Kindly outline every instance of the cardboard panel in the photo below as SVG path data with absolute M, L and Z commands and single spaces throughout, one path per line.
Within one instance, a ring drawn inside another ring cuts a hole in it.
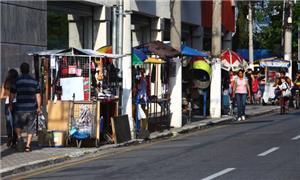
M 49 101 L 47 106 L 48 118 L 48 130 L 51 131 L 55 131 L 53 130 L 60 131 L 68 131 L 68 127 L 70 115 L 71 102 L 69 101 L 58 101 L 55 103 L 51 101 Z

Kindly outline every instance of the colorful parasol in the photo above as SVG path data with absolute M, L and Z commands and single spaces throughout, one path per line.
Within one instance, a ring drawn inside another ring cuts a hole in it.
M 223 51 L 220 57 L 221 58 L 222 68 L 223 69 L 228 71 L 231 70 L 236 71 L 240 69 L 246 69 L 246 68 L 248 65 L 246 61 L 240 56 L 238 54 L 231 50 L 227 49 L 228 50 Z
M 162 60 L 163 59 L 155 58 L 149 58 L 145 60 L 144 63 L 155 64 L 163 64 L 167 62 Z
M 112 54 L 112 46 L 110 45 L 106 45 L 108 46 L 104 46 L 98 49 L 97 51 L 101 53 L 105 53 Z
M 147 58 L 146 54 L 145 54 L 140 50 L 134 48 L 133 51 L 132 60 L 132 64 L 135 65 L 139 65 L 144 63 L 144 62 Z

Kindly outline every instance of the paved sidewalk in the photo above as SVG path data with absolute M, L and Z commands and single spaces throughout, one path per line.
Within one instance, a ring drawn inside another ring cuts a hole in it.
M 116 144 L 104 145 L 99 148 L 81 148 L 79 149 L 75 147 L 67 148 L 59 148 L 39 147 L 33 148 L 33 151 L 29 153 L 17 152 L 13 149 L 7 148 L 5 142 L 1 142 L 1 161 L 0 159 L 1 167 L 0 173 L 2 177 L 3 177 L 41 167 L 49 165 L 80 157 L 88 154 L 105 151 L 109 153 L 114 148 L 130 144 L 139 143 L 144 140 L 133 140 L 126 143 L 120 144 Z M 181 133 L 185 133 L 189 131 L 203 128 L 212 125 L 217 124 L 228 121 L 232 121 L 233 117 L 229 116 L 225 116 L 219 119 L 202 119 L 198 121 L 187 124 L 180 128 L 175 128 L 161 132 L 155 132 L 150 134 L 150 140 L 156 139 L 164 137 L 173 136 Z M 273 112 L 278 110 L 280 108 L 277 106 L 270 106 L 252 105 L 248 105 L 246 109 L 246 113 L 248 117 L 260 115 Z

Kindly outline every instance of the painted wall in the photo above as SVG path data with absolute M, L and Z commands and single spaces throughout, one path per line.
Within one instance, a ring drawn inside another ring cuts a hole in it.
M 132 1 L 132 10 L 152 16 L 153 16 L 170 19 L 170 13 L 169 8 L 170 10 L 169 4 L 169 0 L 149 1 L 139 0 L 136 0 Z M 182 7 L 181 5 L 182 15 L 182 22 L 188 23 L 196 25 L 201 25 L 201 1 L 182 1 Z
M 28 56 L 26 52 L 30 51 L 46 49 L 47 43 L 47 14 L 46 10 L 47 6 L 46 2 L 38 1 L 40 2 L 6 1 L 0 1 L 1 15 L 1 38 L 0 42 L 1 50 L 1 68 L 0 77 L 2 85 L 5 78 L 7 71 L 11 68 L 15 68 L 19 69 L 20 64 L 25 61 L 32 64 L 32 57 Z M 1 123 L 1 134 L 5 134 L 5 127 L 3 113 L 4 108 L 2 100 L 1 102 L 1 111 L 0 115 Z

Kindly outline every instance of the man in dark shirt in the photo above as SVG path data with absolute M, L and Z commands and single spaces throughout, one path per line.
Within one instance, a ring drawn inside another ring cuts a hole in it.
M 17 100 L 15 110 L 16 108 L 15 126 L 18 139 L 17 144 L 17 151 L 23 151 L 24 143 L 21 136 L 22 130 L 27 125 L 27 142 L 25 148 L 25 152 L 31 152 L 31 147 L 32 137 L 35 132 L 35 128 L 34 123 L 37 113 L 41 113 L 41 103 L 40 88 L 38 82 L 34 78 L 29 75 L 30 68 L 28 63 L 21 63 L 20 69 L 22 74 L 11 87 L 11 98 L 9 99 L 14 99 L 15 95 Z M 12 103 L 10 101 L 10 106 Z

